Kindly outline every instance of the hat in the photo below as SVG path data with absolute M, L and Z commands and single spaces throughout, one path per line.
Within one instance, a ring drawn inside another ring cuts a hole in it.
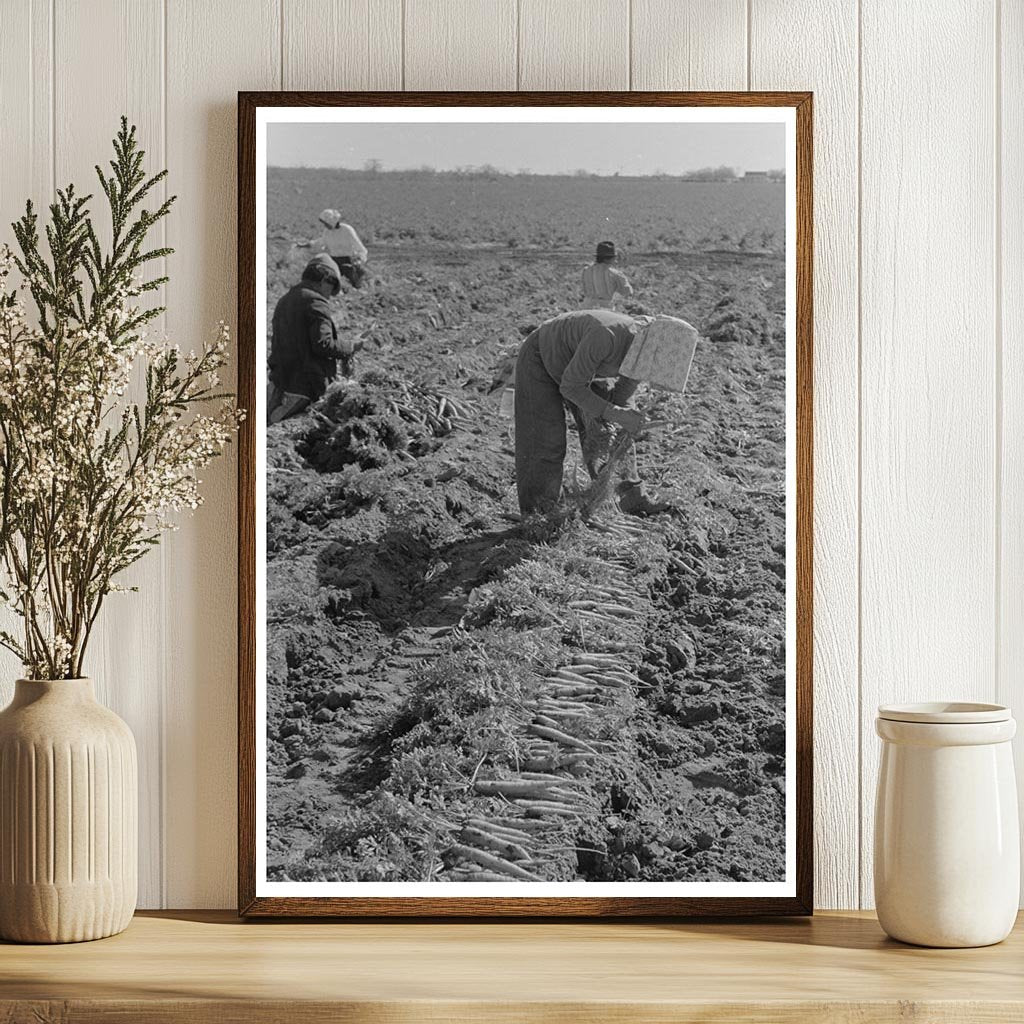
M 616 254 L 614 243 L 611 241 L 602 241 L 598 243 L 596 251 L 596 259 L 599 261 L 614 258 Z
M 334 292 L 335 296 L 341 287 L 341 272 L 336 262 L 326 253 L 319 253 L 310 260 L 304 269 L 302 279 L 318 283 L 327 280 L 331 281 L 335 287 Z
M 322 211 L 318 218 L 323 224 L 329 228 L 335 228 L 341 220 L 341 216 L 340 212 L 333 208 L 329 208 Z
M 659 315 L 646 324 L 642 321 L 620 367 L 620 374 L 631 379 L 648 382 L 653 387 L 680 393 L 684 391 L 698 339 L 698 332 L 692 325 L 679 318 Z

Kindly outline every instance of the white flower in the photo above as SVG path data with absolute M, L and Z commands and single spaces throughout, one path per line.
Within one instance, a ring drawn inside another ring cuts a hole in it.
M 183 358 L 177 345 L 139 330 L 129 334 L 119 327 L 137 316 L 138 283 L 120 288 L 105 308 L 102 326 L 64 325 L 60 332 L 44 332 L 31 322 L 12 274 L 15 264 L 10 249 L 0 248 L 0 441 L 7 457 L 0 466 L 0 483 L 10 496 L 0 531 L 5 543 L 1 602 L 34 619 L 33 644 L 20 650 L 32 672 L 68 671 L 79 652 L 81 617 L 96 607 L 105 594 L 125 591 L 112 577 L 148 550 L 147 537 L 176 528 L 175 513 L 195 510 L 201 502 L 199 472 L 223 450 L 242 417 L 230 400 L 204 411 L 200 402 L 221 383 L 219 372 L 227 362 L 228 332 L 221 323 L 213 342 Z M 78 608 L 72 596 L 77 587 L 88 595 L 88 608 Z M 169 405 L 180 394 L 186 410 Z M 77 621 L 69 631 L 56 623 Z

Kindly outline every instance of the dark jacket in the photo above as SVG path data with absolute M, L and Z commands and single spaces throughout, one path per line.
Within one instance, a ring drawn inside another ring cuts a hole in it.
M 351 354 L 351 345 L 339 339 L 327 299 L 301 281 L 289 290 L 277 303 L 272 320 L 272 336 L 268 363 L 271 382 L 285 391 L 304 395 L 313 401 L 322 396 L 329 381 L 335 376 L 338 359 Z

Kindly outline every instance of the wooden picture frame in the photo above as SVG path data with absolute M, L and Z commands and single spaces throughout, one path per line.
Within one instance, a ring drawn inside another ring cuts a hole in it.
M 240 92 L 238 98 L 238 402 L 250 412 L 240 431 L 238 474 L 239 575 L 238 580 L 238 897 L 240 914 L 249 917 L 316 916 L 349 917 L 569 917 L 606 918 L 812 914 L 813 899 L 812 824 L 812 518 L 813 485 L 812 438 L 812 94 L 805 92 L 628 92 L 424 93 Z M 426 896 L 340 896 L 268 895 L 258 890 L 257 859 L 257 721 L 257 431 L 265 429 L 258 415 L 257 360 L 263 358 L 263 343 L 257 344 L 257 308 L 266 298 L 257 292 L 257 113 L 266 108 L 347 108 L 489 107 L 617 107 L 624 113 L 645 108 L 779 108 L 795 112 L 795 249 L 789 295 L 795 296 L 795 323 L 788 338 L 795 347 L 795 467 L 795 517 L 795 584 L 788 592 L 795 601 L 795 680 L 788 681 L 795 703 L 791 720 L 796 733 L 791 748 L 796 782 L 790 821 L 795 849 L 795 873 L 787 879 L 789 893 L 776 896 L 488 896 L 444 895 L 444 887 Z

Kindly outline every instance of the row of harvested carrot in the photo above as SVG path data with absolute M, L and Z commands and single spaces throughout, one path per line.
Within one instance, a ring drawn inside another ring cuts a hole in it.
M 591 588 L 592 598 L 568 602 L 570 612 L 597 627 L 616 624 L 616 639 L 602 640 L 600 628 L 588 632 L 588 646 L 595 649 L 574 651 L 570 661 L 546 676 L 527 729 L 529 759 L 518 773 L 508 778 L 475 778 L 472 789 L 488 801 L 489 810 L 467 819 L 449 853 L 448 880 L 480 882 L 546 881 L 538 871 L 550 866 L 550 852 L 565 847 L 565 827 L 598 812 L 598 800 L 587 777 L 599 759 L 612 755 L 613 743 L 593 737 L 598 730 L 577 727 L 596 724 L 601 717 L 630 704 L 638 678 L 629 666 L 639 655 L 644 619 L 640 595 L 627 578 L 626 562 L 609 561 L 606 585 Z M 630 523 L 600 524 L 599 529 L 625 541 L 634 539 L 637 529 Z

